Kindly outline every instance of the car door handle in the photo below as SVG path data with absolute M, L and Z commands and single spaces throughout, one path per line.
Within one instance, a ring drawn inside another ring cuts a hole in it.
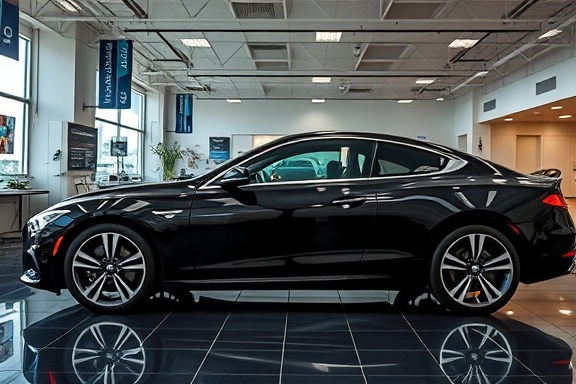
M 362 205 L 366 200 L 366 198 L 362 197 L 358 197 L 356 198 L 343 199 L 339 199 L 332 201 L 333 206 L 334 205 L 341 206 L 344 208 L 348 208 Z

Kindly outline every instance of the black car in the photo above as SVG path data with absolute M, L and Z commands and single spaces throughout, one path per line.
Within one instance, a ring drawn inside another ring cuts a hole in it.
M 436 144 L 374 133 L 319 132 L 286 136 L 245 153 L 194 179 L 100 190 L 69 198 L 31 218 L 23 230 L 23 281 L 33 287 L 57 292 L 66 287 L 81 304 L 95 311 L 110 312 L 134 308 L 159 289 L 287 289 L 294 288 L 399 289 L 429 287 L 440 302 L 453 312 L 481 315 L 499 310 L 513 295 L 519 282 L 532 283 L 569 273 L 575 267 L 576 231 L 560 189 L 560 179 L 539 175 L 524 175 L 482 159 Z M 283 178 L 278 166 L 300 158 L 315 159 L 326 168 L 312 176 L 307 171 L 301 180 L 291 173 L 288 181 Z

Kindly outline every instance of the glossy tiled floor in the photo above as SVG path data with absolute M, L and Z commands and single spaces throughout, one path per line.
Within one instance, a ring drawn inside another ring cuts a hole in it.
M 379 291 L 278 291 L 200 292 L 195 295 L 197 302 L 177 310 L 169 300 L 158 300 L 147 312 L 121 316 L 100 316 L 83 309 L 65 292 L 60 296 L 28 288 L 19 282 L 21 249 L 18 243 L 0 249 L 0 383 L 248 383 L 252 384 L 269 383 L 432 383 L 549 383 L 553 384 L 576 383 L 572 369 L 576 347 L 576 274 L 529 286 L 521 286 L 509 304 L 493 316 L 473 318 L 448 315 L 424 296 L 418 300 L 418 306 L 395 306 L 396 293 Z

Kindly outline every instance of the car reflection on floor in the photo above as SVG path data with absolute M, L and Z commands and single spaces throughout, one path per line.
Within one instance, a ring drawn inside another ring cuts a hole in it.
M 519 321 L 489 317 L 458 317 L 447 314 L 428 296 L 388 296 L 392 304 L 380 293 L 331 291 L 309 292 L 303 291 L 243 292 L 198 294 L 193 305 L 174 311 L 168 295 L 162 296 L 169 305 L 155 305 L 156 311 L 122 316 L 100 316 L 77 306 L 63 310 L 26 328 L 24 334 L 23 374 L 30 383 L 310 383 L 525 383 L 548 382 L 560 384 L 572 382 L 571 349 L 565 342 Z

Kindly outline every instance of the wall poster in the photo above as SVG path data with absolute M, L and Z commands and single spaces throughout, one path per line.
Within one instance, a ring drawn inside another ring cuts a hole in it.
M 8 116 L 4 115 L 0 115 L 0 154 L 14 154 L 14 143 L 15 117 Z
M 218 164 L 230 159 L 230 137 L 209 137 L 209 159 L 214 161 L 214 163 Z
M 176 122 L 175 133 L 193 133 L 193 94 L 176 94 Z
M 68 171 L 96 171 L 98 141 L 98 130 L 93 127 L 85 126 L 73 123 L 68 123 Z

